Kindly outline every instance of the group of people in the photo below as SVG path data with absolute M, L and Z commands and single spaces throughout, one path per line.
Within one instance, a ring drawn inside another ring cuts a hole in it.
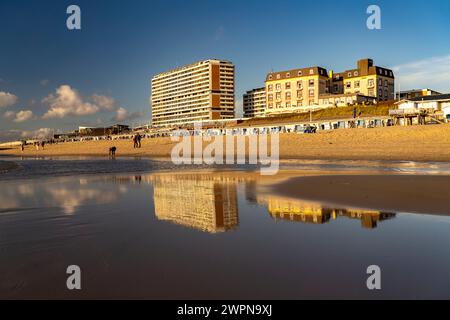
M 133 147 L 136 148 L 141 148 L 141 140 L 142 138 L 140 134 L 138 132 L 135 136 L 134 134 L 132 141 L 133 139 L 133 145 L 134 143 Z

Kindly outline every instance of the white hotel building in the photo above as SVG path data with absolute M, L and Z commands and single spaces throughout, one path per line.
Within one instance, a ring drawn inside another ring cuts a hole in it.
M 234 85 L 235 71 L 234 66 L 230 61 L 214 60 L 207 60 L 188 65 L 154 76 L 151 82 L 152 125 L 156 127 L 171 126 L 179 126 L 185 124 L 191 124 L 198 121 L 206 121 L 224 119 L 232 119 L 235 115 L 235 106 Z

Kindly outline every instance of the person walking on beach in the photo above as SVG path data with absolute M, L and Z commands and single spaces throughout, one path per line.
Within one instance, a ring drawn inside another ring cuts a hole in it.
M 137 148 L 137 137 L 135 134 L 132 139 L 133 141 L 133 148 Z
M 115 158 L 115 156 L 117 148 L 114 146 L 110 148 L 109 151 L 109 157 L 111 158 Z
M 24 152 L 24 148 L 25 144 L 23 140 L 21 143 L 21 152 Z
M 141 148 L 141 135 L 138 133 L 136 137 L 137 141 L 137 147 L 140 148 Z

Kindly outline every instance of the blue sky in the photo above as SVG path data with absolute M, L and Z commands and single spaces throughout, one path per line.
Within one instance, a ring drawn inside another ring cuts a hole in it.
M 236 66 L 236 99 L 240 107 L 243 92 L 263 84 L 266 73 L 270 71 L 318 65 L 337 71 L 353 68 L 359 58 L 372 57 L 376 64 L 392 68 L 396 71 L 402 89 L 426 87 L 450 93 L 450 0 L 406 1 L 365 1 L 353 0 L 331 1 L 244 1 L 187 0 L 183 1 L 57 0 L 1 0 L 0 5 L 0 139 L 4 140 L 25 130 L 29 132 L 44 128 L 72 130 L 80 125 L 104 125 L 119 121 L 134 124 L 147 122 L 150 118 L 150 79 L 154 74 L 202 59 L 215 58 L 231 60 Z M 69 31 L 66 27 L 66 8 L 71 4 L 79 4 L 82 14 L 82 31 Z M 366 9 L 371 3 L 381 7 L 382 30 L 368 30 Z M 48 111 L 68 100 L 74 110 L 59 115 Z

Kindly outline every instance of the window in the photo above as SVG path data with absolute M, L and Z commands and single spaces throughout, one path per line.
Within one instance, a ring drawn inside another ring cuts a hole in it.
M 273 108 L 273 104 L 269 104 L 268 106 L 270 110 L 271 109 Z
M 389 81 L 385 80 L 385 87 L 388 87 L 388 82 Z
M 273 101 L 273 94 L 269 94 L 268 97 L 268 101 Z
M 360 81 L 355 81 L 354 86 L 356 88 L 360 88 Z
M 308 102 L 309 106 L 315 105 L 314 104 L 314 100 L 309 100 L 309 104 Z
M 291 92 L 287 91 L 289 92 L 286 92 L 285 97 L 286 100 L 290 100 L 291 98 Z
M 270 74 L 268 78 L 270 79 L 268 80 L 270 80 L 274 79 L 273 78 L 272 74 L 271 76 Z
M 383 86 L 381 85 L 383 84 L 382 79 L 381 80 L 380 78 L 378 82 L 379 86 Z
M 309 82 L 309 87 L 313 87 L 315 83 L 314 79 L 310 79 Z
M 374 80 L 373 79 L 369 79 L 368 82 L 368 87 L 373 87 L 374 85 Z
M 310 75 L 313 75 L 314 74 L 314 70 L 312 69 L 310 69 L 309 72 Z
M 352 73 L 350 72 L 348 72 L 348 77 L 352 77 Z
M 276 98 L 277 100 L 281 100 L 281 93 L 279 92 L 276 93 Z
M 368 92 L 368 96 L 374 96 L 374 90 L 373 89 L 369 89 Z
M 346 88 L 349 89 L 351 88 L 351 83 L 352 82 L 348 81 L 346 83 Z
M 302 89 L 303 88 L 303 84 L 302 83 L 304 82 L 300 81 L 297 81 L 297 87 L 298 89 Z
M 379 89 L 379 96 L 382 97 L 383 93 L 382 89 Z
M 358 75 L 358 71 L 355 71 L 354 74 L 355 77 L 359 76 Z
M 291 83 L 290 82 L 286 82 L 285 85 L 285 89 L 287 90 L 291 89 Z
M 298 90 L 297 93 L 297 98 L 300 98 L 300 100 L 303 96 L 303 92 L 300 90 Z
M 383 70 L 379 69 L 379 74 L 382 75 L 383 74 Z
M 276 108 L 281 108 L 281 103 L 277 103 L 276 106 Z
M 310 89 L 309 91 L 309 95 L 310 97 L 314 97 L 314 89 Z
M 277 91 L 281 91 L 281 84 L 277 83 L 279 84 L 276 84 L 276 89 Z
M 291 106 L 291 104 L 290 103 L 286 103 L 286 108 L 290 108 Z
M 303 102 L 299 100 L 297 102 L 297 106 L 300 107 L 303 105 Z
M 388 99 L 388 91 L 387 88 L 384 92 L 385 98 Z
M 286 74 L 286 78 L 289 78 L 291 76 L 289 72 L 287 73 Z
M 302 76 L 302 71 L 298 71 L 298 76 Z
M 268 91 L 273 91 L 273 85 L 271 84 L 269 85 L 268 86 Z
M 277 74 L 277 79 L 280 79 L 281 77 L 281 75 L 279 74 Z
M 333 85 L 333 89 L 334 93 L 337 93 L 338 91 L 338 85 Z

